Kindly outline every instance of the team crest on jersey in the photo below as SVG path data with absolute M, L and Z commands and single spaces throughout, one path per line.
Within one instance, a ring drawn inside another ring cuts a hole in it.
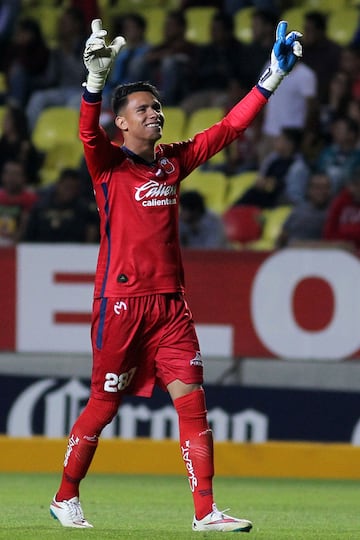
M 174 172 L 175 170 L 175 168 L 173 164 L 169 161 L 167 157 L 164 157 L 159 160 L 159 163 L 162 169 L 168 174 L 170 174 Z

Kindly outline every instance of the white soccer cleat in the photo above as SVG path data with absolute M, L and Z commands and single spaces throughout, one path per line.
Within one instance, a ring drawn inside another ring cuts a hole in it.
M 228 532 L 249 532 L 252 527 L 251 521 L 236 518 L 229 516 L 218 510 L 215 504 L 213 504 L 212 512 L 199 521 L 194 517 L 192 527 L 193 531 L 206 531 L 213 532 L 211 531 Z
M 59 502 L 54 497 L 51 503 L 50 508 L 50 514 L 61 523 L 61 525 L 65 527 L 82 528 L 93 528 L 93 525 L 88 522 L 84 517 L 80 502 L 78 497 L 74 497 L 70 499 Z

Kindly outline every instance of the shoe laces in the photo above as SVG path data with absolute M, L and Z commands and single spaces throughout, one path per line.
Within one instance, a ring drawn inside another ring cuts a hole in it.
M 71 519 L 76 520 L 85 521 L 84 515 L 80 504 L 79 501 L 73 500 L 69 500 L 65 502 L 68 506 L 69 510 L 71 514 Z
M 229 517 L 224 513 L 230 510 L 230 508 L 227 508 L 223 510 L 219 510 L 216 506 L 215 502 L 213 505 L 213 509 L 212 514 L 214 514 L 219 517 L 222 518 Z

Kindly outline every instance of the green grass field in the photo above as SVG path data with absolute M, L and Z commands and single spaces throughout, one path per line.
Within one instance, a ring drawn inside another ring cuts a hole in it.
M 191 538 L 218 538 L 221 533 L 196 533 L 191 531 L 192 501 L 186 478 L 181 477 L 145 476 L 88 475 L 82 486 L 82 502 L 86 517 L 95 525 L 93 530 L 65 529 L 49 516 L 49 502 L 58 485 L 59 475 L 47 474 L 0 474 L 0 538 L 12 540 L 69 539 L 104 539 L 183 540 Z M 337 539 L 360 539 L 360 482 L 345 481 L 249 479 L 233 479 L 216 477 L 214 486 L 218 508 L 224 509 L 230 506 L 229 514 L 251 519 L 255 526 L 249 535 L 242 533 L 241 538 L 274 540 Z

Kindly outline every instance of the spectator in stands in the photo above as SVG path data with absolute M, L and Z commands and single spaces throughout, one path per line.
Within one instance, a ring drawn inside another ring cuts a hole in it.
M 14 160 L 9 160 L 4 163 L 1 174 L 0 201 L 0 245 L 6 245 L 13 244 L 19 241 L 23 234 L 31 208 L 36 203 L 38 196 L 34 190 L 27 185 L 27 179 L 23 164 Z
M 339 116 L 332 121 L 330 130 L 331 140 L 321 151 L 315 164 L 315 169 L 319 172 L 324 172 L 330 177 L 332 184 L 332 188 L 334 195 L 342 189 L 354 167 L 360 164 L 360 150 L 358 146 L 360 129 L 358 123 L 347 116 Z
M 90 211 L 87 203 L 79 196 L 81 187 L 80 173 L 74 169 L 65 169 L 60 174 L 59 178 L 56 183 L 42 192 L 41 197 L 37 204 L 33 207 L 28 221 L 23 240 L 31 242 L 49 242 L 53 243 L 64 242 L 72 242 L 86 243 L 98 241 L 98 226 L 97 215 Z
M 213 6 L 221 9 L 227 13 L 233 15 L 240 9 L 251 6 L 262 9 L 276 9 L 277 0 L 181 0 L 180 4 L 182 8 L 193 7 L 202 7 Z
M 0 45 L 2 53 L 0 56 L 0 72 L 6 71 L 5 70 L 7 63 L 8 56 L 11 46 L 12 37 L 18 18 L 21 8 L 22 0 L 2 0 L 0 3 Z
M 158 87 L 161 93 L 164 105 L 170 106 L 177 105 L 189 91 L 188 85 L 193 73 L 194 65 L 194 59 L 196 58 L 197 46 L 186 39 L 187 22 L 183 12 L 174 10 L 169 12 L 166 17 L 164 25 L 164 40 L 158 45 L 152 46 L 145 55 L 139 67 L 139 80 L 147 80 Z
M 7 99 L 11 102 L 16 104 L 20 107 L 25 107 L 31 95 L 34 91 L 44 89 L 49 87 L 55 83 L 55 72 L 53 63 L 51 61 L 51 50 L 46 42 L 39 22 L 31 18 L 22 18 L 18 23 L 14 32 L 11 44 L 7 50 L 6 59 L 6 72 L 8 92 Z
M 351 44 L 343 48 L 341 56 L 340 69 L 346 73 L 350 81 L 350 91 L 352 99 L 360 100 L 360 45 Z
M 313 139 L 317 137 L 318 127 L 317 86 L 317 78 L 315 72 L 301 61 L 295 67 L 292 73 L 292 77 L 285 78 L 282 84 L 273 95 L 269 101 L 264 111 L 260 137 L 257 144 L 259 164 L 272 149 L 274 139 L 279 135 L 284 127 L 299 129 L 303 131 L 303 147 L 307 149 L 309 145 L 313 144 Z M 311 142 L 308 142 L 309 137 Z
M 278 23 L 278 17 L 274 10 L 266 9 L 255 9 L 251 19 L 252 23 L 251 27 L 252 35 L 250 43 L 246 45 L 245 54 L 246 61 L 244 67 L 246 77 L 247 87 L 250 89 L 255 83 L 267 65 L 268 57 L 268 51 L 271 46 L 277 23 Z
M 33 93 L 26 108 L 29 124 L 31 132 L 34 128 L 37 120 L 43 109 L 50 106 L 69 106 L 78 109 L 81 97 L 81 86 L 85 78 L 86 74 L 82 60 L 82 53 L 84 48 L 86 37 L 86 30 L 82 12 L 74 8 L 67 8 L 61 15 L 58 24 L 58 40 L 59 44 L 57 48 L 53 50 L 52 57 L 52 64 L 55 70 L 54 83 L 52 87 L 44 90 L 39 90 Z
M 360 101 L 355 99 L 349 99 L 348 103 L 347 101 L 346 115 L 357 123 L 359 127 L 359 133 L 360 131 Z
M 260 165 L 259 174 L 253 186 L 248 189 L 235 204 L 243 204 L 257 206 L 261 208 L 272 208 L 281 204 L 296 204 L 305 201 L 307 183 L 310 176 L 310 169 L 303 156 L 301 151 L 302 131 L 292 128 L 283 128 L 282 133 L 275 139 L 273 150 L 264 160 Z
M 223 0 L 223 10 L 229 14 L 234 15 L 238 11 L 243 8 L 250 7 L 254 7 L 255 9 L 259 9 L 269 11 L 278 12 L 278 0 Z
M 272 9 L 263 7 L 255 8 L 252 14 L 252 37 L 249 44 L 245 44 L 245 48 L 243 54 L 244 58 L 241 75 L 242 79 L 242 83 L 248 90 L 252 87 L 266 67 L 268 51 L 272 42 L 278 20 L 275 8 Z M 259 161 L 259 155 L 263 156 L 263 153 L 259 153 L 258 144 L 261 139 L 261 134 L 263 113 L 257 116 L 248 130 L 236 141 L 225 150 L 228 156 L 226 164 L 226 174 L 235 174 L 242 171 L 257 168 Z M 270 149 L 266 148 L 266 152 Z
M 305 13 L 304 22 L 304 29 L 302 41 L 303 45 L 303 62 L 315 72 L 318 81 L 317 94 L 320 104 L 322 105 L 327 103 L 329 98 L 329 88 L 333 73 L 339 70 L 342 51 L 342 47 L 327 36 L 327 15 L 323 12 L 314 10 Z
M 323 230 L 330 202 L 332 197 L 331 184 L 329 177 L 326 174 L 314 173 L 310 178 L 308 183 L 306 200 L 296 205 L 293 209 L 283 225 L 282 230 L 276 242 L 277 247 L 284 247 L 294 244 L 318 242 L 322 240 Z
M 351 173 L 347 182 L 343 190 L 334 198 L 330 207 L 327 219 L 325 223 L 323 237 L 327 240 L 342 242 L 351 249 L 360 249 L 360 168 L 358 165 Z
M 121 35 L 126 39 L 126 46 L 119 54 L 116 58 L 104 89 L 103 94 L 104 105 L 110 108 L 112 92 L 117 85 L 136 81 L 141 79 L 141 64 L 145 54 L 149 51 L 150 46 L 145 37 L 147 24 L 145 19 L 141 14 L 135 13 L 129 13 L 116 18 L 113 27 L 114 36 Z
M 66 4 L 83 12 L 84 22 L 87 28 L 90 28 L 92 20 L 102 17 L 101 16 L 100 0 L 68 0 Z
M 23 165 L 27 177 L 30 184 L 36 184 L 40 181 L 38 174 L 44 158 L 43 154 L 37 150 L 32 142 L 27 125 L 27 119 L 23 109 L 14 105 L 7 105 L 4 114 L 2 126 L 2 133 L 0 137 L 0 174 L 5 163 L 9 160 L 20 161 Z
M 211 249 L 222 248 L 226 246 L 226 240 L 223 225 L 221 219 L 215 214 L 207 210 L 203 196 L 198 191 L 186 191 L 180 195 L 180 207 L 179 222 L 180 240 L 181 246 L 189 248 L 204 249 Z
M 188 115 L 202 107 L 220 106 L 225 108 L 229 108 L 244 95 L 246 85 L 245 82 L 244 67 L 249 60 L 244 54 L 245 46 L 234 36 L 234 22 L 232 17 L 220 11 L 216 11 L 211 22 L 211 43 L 199 46 L 197 61 L 192 60 L 193 80 L 192 92 L 180 104 Z
M 180 0 L 180 7 L 181 9 L 185 9 L 189 7 L 207 7 L 211 6 L 215 7 L 222 8 L 223 1 L 221 0 Z
M 348 75 L 343 71 L 340 70 L 333 73 L 328 90 L 328 99 L 327 103 L 322 105 L 321 110 L 321 129 L 322 133 L 326 138 L 329 134 L 331 124 L 336 117 L 347 114 L 351 97 L 350 81 Z

